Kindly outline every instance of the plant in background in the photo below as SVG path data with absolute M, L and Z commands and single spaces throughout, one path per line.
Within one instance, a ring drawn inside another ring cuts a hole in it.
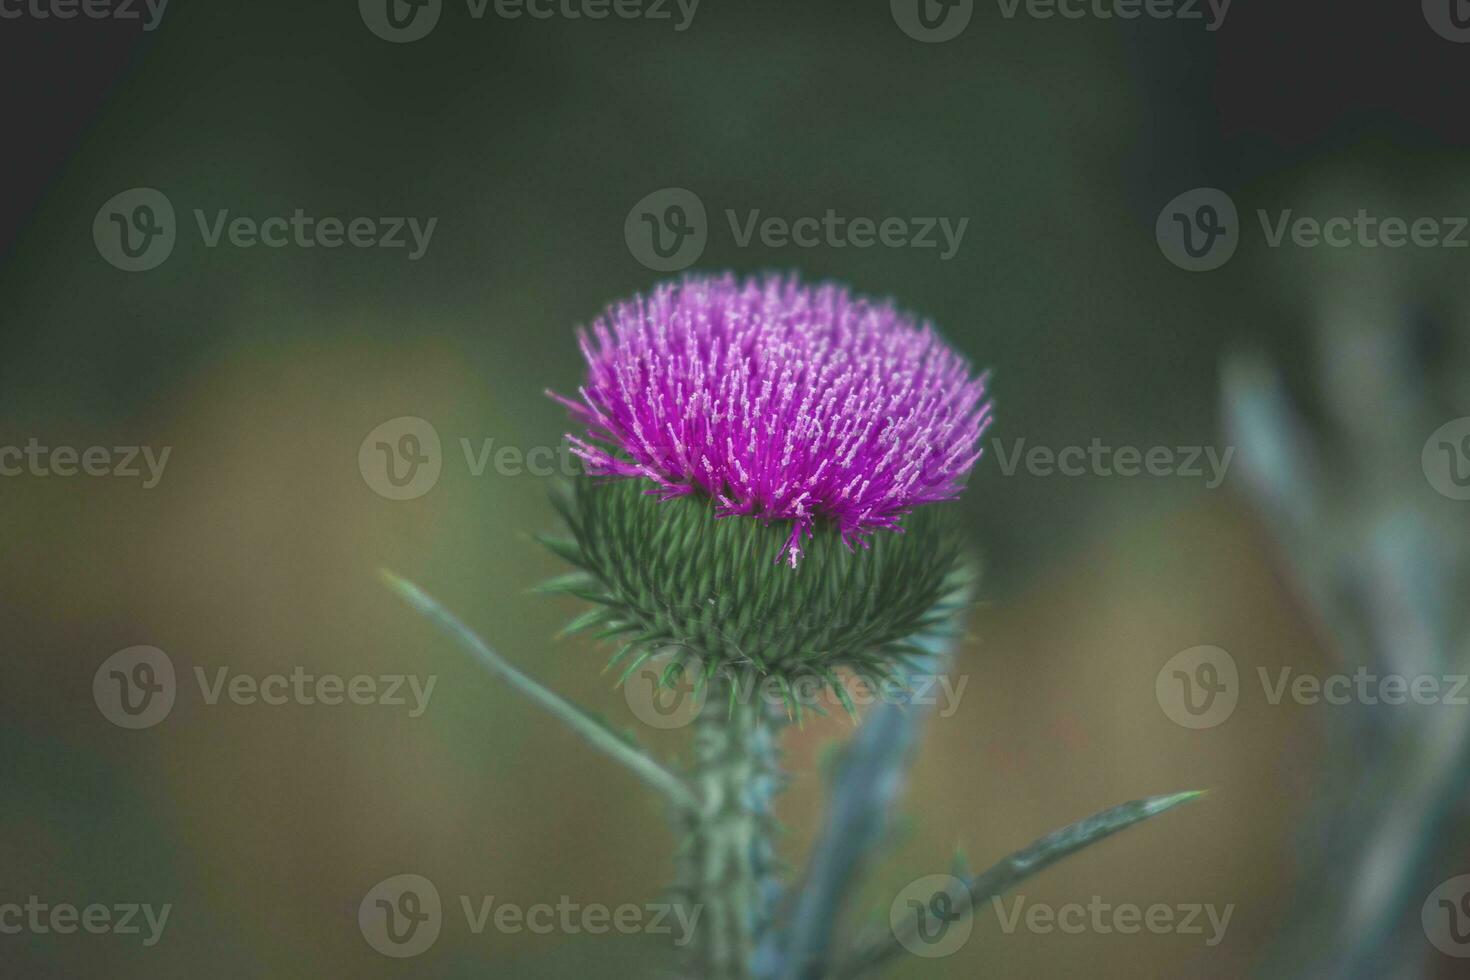
M 853 673 L 897 684 L 945 669 L 975 578 L 955 520 L 943 503 L 958 496 L 992 418 L 984 380 L 925 323 L 831 284 L 810 286 L 794 278 L 691 277 L 609 308 L 580 339 L 589 374 L 576 399 L 557 397 L 587 431 L 568 438 L 589 471 L 553 497 L 568 533 L 542 540 L 576 569 L 542 587 L 592 604 L 569 628 L 615 641 L 619 683 L 646 664 L 657 664 L 660 685 L 682 685 L 701 698 L 691 763 L 676 773 L 512 667 L 415 586 L 390 576 L 393 586 L 513 684 L 629 767 L 668 799 L 679 840 L 675 894 L 701 912 L 684 970 L 702 978 L 840 977 L 869 973 L 912 943 L 918 919 L 836 950 L 844 902 L 877 844 L 915 742 L 921 711 L 897 701 L 870 710 L 835 771 L 826 825 L 798 882 L 783 882 L 775 845 L 774 799 L 786 780 L 778 765 L 781 730 L 817 704 L 810 691 L 821 690 L 856 715 L 842 676 Z M 957 867 L 946 907 L 967 909 L 1088 844 L 1197 795 L 1188 792 L 1125 804 L 1042 839 L 976 877 Z M 779 701 L 750 696 L 774 685 Z
M 1464 411 L 1466 373 L 1451 322 L 1428 316 L 1402 301 L 1404 283 L 1389 289 L 1355 265 L 1326 273 L 1319 284 L 1316 355 L 1309 375 L 1323 393 L 1320 412 L 1304 413 L 1286 373 L 1262 353 L 1239 351 L 1227 359 L 1222 377 L 1223 413 L 1229 440 L 1240 448 L 1244 490 L 1277 544 L 1277 557 L 1344 674 L 1382 678 L 1460 678 L 1470 671 L 1470 639 L 1464 598 L 1470 579 L 1470 544 L 1463 511 L 1449 505 L 1435 474 L 1453 472 L 1434 433 L 1449 414 Z M 1354 764 L 1320 774 L 1315 803 L 1295 836 L 1301 899 L 1259 974 L 1264 977 L 1332 977 L 1359 980 L 1432 975 L 1424 942 L 1431 912 L 1459 929 L 1459 909 L 1435 899 L 1434 891 L 1470 854 L 1470 828 L 1463 817 L 1470 784 L 1470 716 L 1447 695 L 1441 700 L 1362 698 L 1322 716 L 1332 756 Z M 1411 446 L 1421 465 L 1402 465 Z M 1461 931 L 1447 933 L 1462 952 Z

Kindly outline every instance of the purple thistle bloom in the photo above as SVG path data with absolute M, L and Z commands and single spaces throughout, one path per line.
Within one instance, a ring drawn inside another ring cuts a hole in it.
M 717 503 L 719 516 L 742 515 L 794 524 L 783 552 L 794 567 L 817 520 L 833 521 L 849 548 L 877 529 L 899 529 L 899 521 L 914 505 L 957 497 L 964 476 L 981 454 L 979 440 L 992 421 L 985 376 L 973 377 L 968 362 L 944 343 L 931 327 L 887 303 L 876 303 L 835 284 L 805 285 L 796 276 L 737 279 L 730 273 L 719 277 L 690 277 L 609 307 L 579 338 L 589 371 L 578 402 L 550 393 L 587 426 L 589 438 L 567 437 L 592 474 L 649 478 L 665 499 L 702 490 Z

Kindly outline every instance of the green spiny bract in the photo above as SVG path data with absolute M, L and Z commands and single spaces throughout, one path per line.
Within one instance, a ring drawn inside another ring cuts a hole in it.
M 660 678 L 666 684 L 682 676 L 700 688 L 714 675 L 770 677 L 785 691 L 794 682 L 830 684 L 842 705 L 853 710 L 835 672 L 846 668 L 871 679 L 891 677 L 922 651 L 911 642 L 917 634 L 939 632 L 951 624 L 953 611 L 967 600 L 970 574 L 949 507 L 930 503 L 905 517 L 901 532 L 875 535 L 869 547 L 849 551 L 835 527 L 818 525 L 801 562 L 794 568 L 781 560 L 791 528 L 742 516 L 717 517 L 715 503 L 698 493 L 661 501 L 646 479 L 581 477 L 552 494 L 571 537 L 542 537 L 547 546 L 581 569 L 545 584 L 542 590 L 570 593 L 596 605 L 575 620 L 566 632 L 595 630 L 599 639 L 616 639 L 622 645 L 609 666 L 622 664 L 622 679 L 655 655 L 669 658 Z

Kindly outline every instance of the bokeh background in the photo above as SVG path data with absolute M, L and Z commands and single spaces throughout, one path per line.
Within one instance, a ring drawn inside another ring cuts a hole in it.
M 1269 702 L 1251 685 L 1228 723 L 1198 732 L 1175 725 L 1157 703 L 1154 678 L 1172 655 L 1204 643 L 1228 650 L 1242 669 L 1330 673 L 1340 661 L 1235 466 L 1219 488 L 1198 477 L 1006 474 L 993 445 L 1233 446 L 1222 416 L 1222 364 L 1241 351 L 1279 365 L 1305 420 L 1394 415 L 1397 402 L 1349 371 L 1324 395 L 1322 363 L 1347 349 L 1366 378 L 1382 352 L 1355 339 L 1403 327 L 1436 389 L 1415 437 L 1381 443 L 1413 506 L 1463 534 L 1466 503 L 1439 495 L 1418 470 L 1424 438 L 1470 408 L 1462 373 L 1466 254 L 1448 249 L 1270 249 L 1253 213 L 1445 215 L 1470 214 L 1461 100 L 1470 50 L 1430 31 L 1420 10 L 1240 4 L 1213 33 L 1201 21 L 1034 18 L 982 3 L 954 41 L 921 44 L 899 29 L 886 3 L 701 2 L 687 31 L 669 21 L 480 19 L 451 2 L 428 38 L 394 45 L 370 33 L 352 2 L 172 3 L 154 32 L 112 22 L 5 20 L 0 30 L 11 53 L 43 43 L 109 51 L 106 83 L 82 90 L 63 62 L 15 81 L 13 226 L 0 279 L 0 444 L 170 447 L 164 478 L 0 477 L 5 534 L 0 556 L 0 901 L 172 903 L 161 943 L 116 936 L 0 935 L 0 972 L 13 977 L 539 977 L 647 975 L 663 955 L 648 937 L 470 933 L 457 909 L 461 894 L 519 904 L 655 902 L 671 871 L 672 840 L 657 800 L 467 658 L 382 588 L 380 566 L 417 580 L 526 670 L 677 760 L 688 736 L 641 727 L 600 667 L 610 651 L 555 635 L 578 605 L 528 591 L 561 568 L 530 536 L 554 525 L 544 477 L 469 470 L 460 445 L 557 447 L 566 421 L 544 389 L 574 390 L 581 370 L 573 333 L 605 304 L 661 280 L 629 252 L 623 222 L 634 202 L 666 186 L 692 189 L 710 210 L 710 242 L 695 268 L 833 277 L 922 313 L 992 377 L 998 421 L 961 505 L 987 570 L 956 669 L 969 680 L 957 711 L 931 722 L 891 848 L 854 905 L 854 922 L 883 921 L 896 888 L 947 865 L 957 844 L 978 867 L 1086 813 L 1151 793 L 1208 787 L 1209 797 L 1065 862 L 1026 887 L 1027 901 L 1234 905 L 1223 943 L 1192 935 L 1005 933 L 988 913 L 954 956 L 901 963 L 896 976 L 1240 977 L 1265 968 L 1314 899 L 1316 823 L 1361 759 L 1334 741 L 1335 707 Z M 206 248 L 192 222 L 194 208 L 213 215 L 438 218 L 427 254 L 410 262 L 403 249 Z M 969 218 L 960 250 L 738 246 L 724 209 L 766 214 Z M 437 676 L 430 708 L 205 703 L 194 672 L 260 675 L 306 672 Z M 451 908 L 437 944 L 411 961 L 381 957 L 357 930 L 357 904 L 376 881 L 406 871 L 429 877 Z M 1198 185 L 1224 188 L 1241 208 L 1241 247 L 1221 269 L 1189 274 L 1161 255 L 1154 222 L 1165 202 Z M 160 189 L 179 213 L 179 243 L 156 270 L 126 274 L 100 258 L 90 231 L 102 202 L 134 186 Z M 111 653 L 141 643 L 169 653 L 181 683 L 170 717 L 142 732 L 112 726 L 92 701 L 92 675 Z M 370 430 L 400 415 L 428 419 L 443 441 L 442 477 L 422 498 L 389 501 L 363 479 L 357 451 Z M 820 811 L 822 756 L 851 726 L 827 719 L 791 737 L 783 851 L 798 868 Z M 61 155 L 26 162 L 49 93 L 88 105 Z M 1410 976 L 1460 975 L 1423 940 Z M 1368 477 L 1337 470 L 1334 492 Z

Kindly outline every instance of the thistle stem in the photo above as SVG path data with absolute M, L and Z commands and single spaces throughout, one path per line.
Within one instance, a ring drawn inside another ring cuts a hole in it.
M 748 697 L 756 686 L 722 674 L 710 682 L 707 699 L 695 723 L 694 763 L 686 778 L 697 802 L 679 809 L 678 891 L 698 915 L 685 969 L 690 976 L 715 980 L 752 980 L 762 975 L 755 963 L 756 948 L 771 925 L 773 908 L 781 890 L 774 840 L 779 827 L 774 815 L 774 799 L 785 783 L 779 768 L 778 734 L 787 721 L 784 714 L 758 697 Z

